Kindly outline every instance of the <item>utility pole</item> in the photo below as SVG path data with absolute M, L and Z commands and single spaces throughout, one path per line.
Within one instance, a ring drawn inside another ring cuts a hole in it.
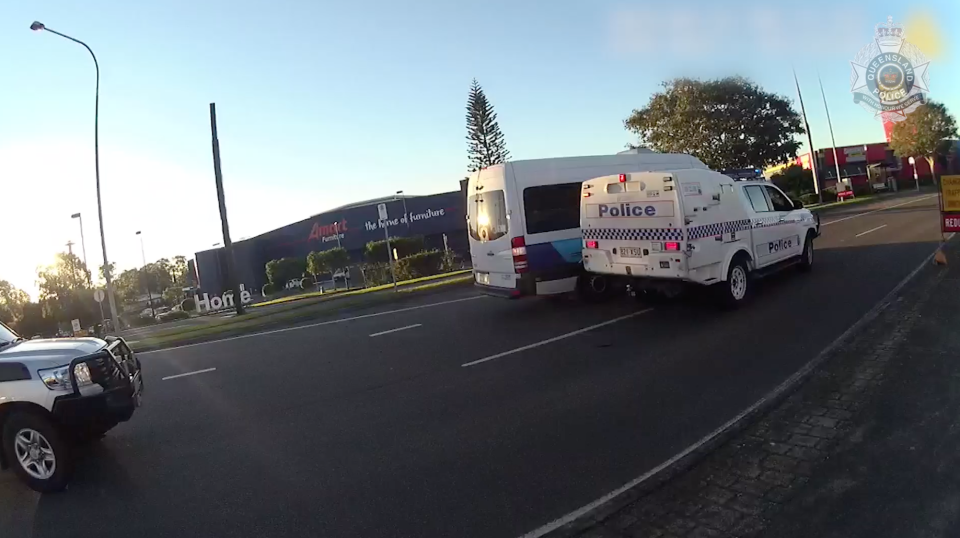
M 152 293 L 149 284 L 150 276 L 147 267 L 145 256 L 145 252 L 142 233 L 141 231 L 137 231 L 135 235 L 136 235 L 140 238 L 142 259 L 142 270 L 149 304 L 152 316 L 156 319 L 156 314 L 152 300 Z
M 210 103 L 210 115 L 212 138 L 212 146 L 216 186 L 221 222 L 227 269 L 227 284 L 234 296 L 234 302 L 237 315 L 244 315 L 244 310 L 237 281 L 232 245 L 229 230 L 222 179 L 220 154 L 217 130 L 215 103 Z
M 810 151 L 810 164 L 814 182 L 815 192 L 818 196 L 818 202 L 823 203 L 823 196 L 820 188 L 816 160 L 816 152 L 812 140 L 812 136 L 807 118 L 800 88 L 796 73 L 794 68 L 793 73 L 798 94 L 805 129 L 807 134 Z

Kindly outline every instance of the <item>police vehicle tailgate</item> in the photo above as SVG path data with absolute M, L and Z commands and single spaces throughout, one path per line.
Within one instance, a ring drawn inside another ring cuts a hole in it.
M 588 267 L 588 270 L 599 269 L 603 272 L 628 273 L 626 265 L 647 265 L 656 262 L 659 268 L 659 258 L 677 254 L 683 239 L 682 212 L 678 206 L 677 183 L 672 173 L 658 172 L 646 172 L 600 177 L 584 183 L 581 210 L 581 221 L 585 251 L 589 256 L 588 265 L 599 264 L 606 267 Z

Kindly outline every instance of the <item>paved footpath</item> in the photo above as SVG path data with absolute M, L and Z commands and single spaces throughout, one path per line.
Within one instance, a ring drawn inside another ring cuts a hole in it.
M 892 299 L 892 303 L 845 344 L 828 353 L 806 383 L 780 404 L 684 472 L 647 493 L 633 493 L 633 499 L 604 506 L 592 516 L 593 524 L 572 525 L 556 534 L 586 537 L 766 537 L 770 538 L 960 536 L 960 357 L 960 247 L 949 245 L 947 268 L 930 265 Z

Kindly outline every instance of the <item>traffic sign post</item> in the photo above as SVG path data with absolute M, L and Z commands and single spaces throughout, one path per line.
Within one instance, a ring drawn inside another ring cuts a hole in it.
M 386 203 L 378 204 L 378 215 L 383 225 L 385 231 L 386 249 L 390 266 L 391 274 L 393 283 L 394 291 L 397 292 L 397 282 L 395 268 L 389 236 L 388 227 L 388 215 Z
M 105 297 L 105 292 L 101 289 L 96 289 L 93 294 L 93 298 L 98 304 L 100 310 L 101 316 L 101 327 L 105 328 L 105 318 L 102 303 Z

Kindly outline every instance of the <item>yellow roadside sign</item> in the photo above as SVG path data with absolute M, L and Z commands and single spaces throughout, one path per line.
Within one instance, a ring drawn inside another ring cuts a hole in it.
M 943 212 L 960 212 L 960 175 L 948 175 L 946 176 L 941 176 L 941 191 L 943 203 Z

